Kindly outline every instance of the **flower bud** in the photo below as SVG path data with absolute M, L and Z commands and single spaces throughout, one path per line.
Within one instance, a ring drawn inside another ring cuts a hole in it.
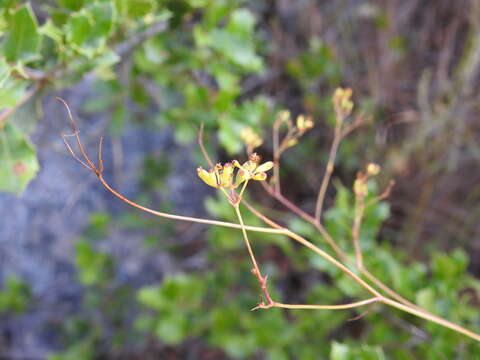
M 263 139 L 256 133 L 254 131 L 251 127 L 246 127 L 241 130 L 240 136 L 245 145 L 252 150 L 257 147 L 258 147 L 263 144 Z
M 381 169 L 379 165 L 374 163 L 369 163 L 367 166 L 367 173 L 369 176 L 373 176 L 378 175 Z
M 358 178 L 360 179 L 356 179 L 354 183 L 354 192 L 357 197 L 366 197 L 368 193 L 368 188 L 367 184 L 364 179 L 365 178 Z

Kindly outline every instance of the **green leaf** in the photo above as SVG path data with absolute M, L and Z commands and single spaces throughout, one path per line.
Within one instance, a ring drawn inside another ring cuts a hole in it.
M 36 18 L 29 4 L 28 3 L 16 10 L 9 19 L 9 30 L 6 35 L 4 49 L 6 60 L 10 62 L 18 62 L 20 61 L 24 63 L 35 60 L 40 57 L 39 52 L 41 40 L 41 36 L 38 31 Z
M 4 89 L 3 88 L 3 86 L 6 81 L 9 77 L 11 72 L 11 68 L 7 63 L 4 58 L 0 58 L 0 88 Z
M 90 58 L 103 51 L 108 37 L 113 28 L 114 10 L 112 3 L 95 3 L 90 6 L 72 15 L 69 20 L 66 27 L 67 39 L 71 46 L 80 53 Z
M 184 313 L 180 312 L 176 312 L 160 317 L 160 320 L 155 330 L 156 335 L 167 344 L 172 345 L 178 344 L 185 339 L 188 334 L 189 328 L 189 324 L 186 317 Z
M 85 1 L 83 0 L 56 0 L 59 6 L 66 8 L 70 10 L 75 11 L 80 10 L 83 6 Z
M 44 35 L 47 36 L 53 40 L 57 43 L 61 43 L 63 35 L 63 31 L 58 27 L 55 25 L 51 19 L 48 19 L 46 23 L 42 26 L 39 28 L 39 32 Z
M 126 15 L 131 18 L 139 18 L 144 16 L 148 14 L 155 13 L 157 3 L 153 0 L 134 0 L 136 1 L 128 0 L 115 0 L 116 10 L 123 15 Z
M 30 294 L 30 290 L 27 284 L 22 281 L 15 276 L 11 276 L 6 279 L 3 289 L 0 292 L 0 313 L 21 313 L 25 311 L 28 305 L 31 298 Z
M 0 132 L 0 190 L 17 194 L 21 193 L 30 181 L 36 174 L 39 168 L 35 150 L 33 146 L 28 140 L 25 135 L 8 121 Z
M 335 342 L 333 342 L 332 345 L 330 356 L 330 360 L 348 360 L 349 358 L 350 350 L 348 346 L 348 345 L 343 344 Z

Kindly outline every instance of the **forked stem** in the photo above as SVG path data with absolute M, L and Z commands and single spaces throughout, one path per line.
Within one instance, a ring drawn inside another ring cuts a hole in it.
M 94 172 L 104 187 L 114 195 L 128 204 L 148 213 L 166 218 L 241 229 L 253 266 L 252 271 L 259 281 L 266 303 L 262 302 L 255 308 L 262 308 L 277 307 L 293 309 L 345 309 L 365 305 L 376 302 L 380 302 L 451 329 L 480 342 L 480 335 L 458 325 L 430 313 L 413 305 L 402 303 L 385 297 L 378 291 L 358 276 L 346 266 L 336 259 L 304 238 L 288 229 L 281 226 L 272 220 L 261 214 L 260 218 L 273 228 L 254 227 L 245 225 L 239 209 L 239 201 L 233 204 L 240 224 L 168 214 L 153 210 L 140 205 L 126 198 L 111 187 L 103 178 L 103 162 L 101 158 L 102 139 L 99 145 L 99 164 L 97 168 L 89 158 L 80 140 L 79 133 L 68 106 L 63 100 L 59 99 L 67 108 L 74 132 L 71 136 L 75 137 L 83 160 L 77 156 L 64 137 L 67 148 L 75 159 Z M 262 276 L 248 239 L 247 230 L 268 233 L 286 235 L 314 252 L 341 270 L 349 276 L 357 283 L 374 296 L 369 299 L 349 304 L 337 305 L 293 305 L 274 302 L 269 295 L 267 287 L 267 277 Z M 313 224 L 323 229 L 319 220 L 314 219 Z
M 239 207 L 239 202 L 238 204 L 233 205 L 238 219 L 241 226 L 243 237 L 250 257 L 253 265 L 252 274 L 256 276 L 262 291 L 263 295 L 265 299 L 266 303 L 265 304 L 262 299 L 260 303 L 254 309 L 265 306 L 268 307 L 272 307 L 274 303 L 269 293 L 267 286 L 267 276 L 262 276 L 261 272 L 258 265 L 247 234 L 241 213 Z

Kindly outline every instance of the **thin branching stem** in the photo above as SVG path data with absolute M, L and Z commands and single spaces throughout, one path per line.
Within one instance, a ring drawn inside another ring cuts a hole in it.
M 151 214 L 158 216 L 175 220 L 194 222 L 203 224 L 219 226 L 237 229 L 242 229 L 242 225 L 233 223 L 193 217 L 184 216 L 166 213 L 158 211 L 145 207 L 130 200 L 122 195 L 111 187 L 105 180 L 101 174 L 98 177 L 103 186 L 114 195 L 121 200 L 126 203 L 134 207 Z M 250 231 L 275 234 L 273 233 L 279 234 L 283 232 L 276 229 L 260 227 L 250 226 L 244 226 L 244 229 Z
M 250 257 L 252 262 L 255 273 L 261 275 L 260 269 L 259 268 L 248 237 L 240 210 L 239 209 L 239 205 L 237 204 L 233 206 L 241 227 L 242 232 L 245 243 Z
M 273 129 L 272 133 L 273 141 L 273 158 L 275 166 L 273 170 L 274 174 L 273 179 L 274 177 L 274 187 L 276 192 L 281 192 L 280 173 L 280 162 L 279 141 L 279 130 L 281 123 L 278 119 L 274 123 L 272 129 Z
M 291 202 L 281 194 L 277 194 L 272 190 L 270 188 L 266 187 L 267 192 L 286 207 L 300 217 L 314 226 L 319 232 L 323 238 L 333 250 L 341 261 L 346 262 L 350 260 L 346 253 L 340 249 L 322 223 L 318 222 L 310 215 Z M 372 274 L 364 267 L 359 270 L 366 278 L 387 294 L 401 303 L 413 307 L 417 306 L 401 296 L 382 282 Z M 271 226 L 271 223 L 265 222 Z
M 256 276 L 262 291 L 264 297 L 266 301 L 266 303 L 262 300 L 254 309 L 265 306 L 271 307 L 274 303 L 269 293 L 267 286 L 267 277 L 263 277 L 260 270 L 257 262 L 247 234 L 241 213 L 239 207 L 239 203 L 235 203 L 237 204 L 233 205 L 234 208 L 242 229 L 242 233 L 250 257 L 253 265 L 252 274 Z
M 284 308 L 289 309 L 305 309 L 328 310 L 336 310 L 349 309 L 367 305 L 380 301 L 380 299 L 376 297 L 372 297 L 372 298 L 361 301 L 346 304 L 332 305 L 320 305 L 298 304 L 286 304 L 274 302 L 274 307 Z
M 361 247 L 360 242 L 360 233 L 362 220 L 364 215 L 365 205 L 365 200 L 364 196 L 357 196 L 356 199 L 355 210 L 355 214 L 352 229 L 352 240 L 354 248 L 355 253 L 356 265 L 359 270 L 364 269 L 363 263 L 363 259 Z
M 110 186 L 103 177 L 103 161 L 101 157 L 102 145 L 102 138 L 99 143 L 99 164 L 97 168 L 89 158 L 80 140 L 79 133 L 74 120 L 65 101 L 59 99 L 66 106 L 74 131 L 73 135 L 76 139 L 78 148 L 84 160 L 77 156 L 64 137 L 67 148 L 74 158 L 95 173 L 104 187 L 114 195 L 126 203 L 143 211 L 165 218 L 206 224 L 241 229 L 250 256 L 253 264 L 253 272 L 259 281 L 267 303 L 262 302 L 254 309 L 276 307 L 294 309 L 345 309 L 379 302 L 451 329 L 480 342 L 480 335 L 440 317 L 432 314 L 414 305 L 408 303 L 393 300 L 384 296 L 377 290 L 357 275 L 341 262 L 303 237 L 284 227 L 260 213 L 246 202 L 244 202 L 247 207 L 262 220 L 272 227 L 270 228 L 253 227 L 245 225 L 239 208 L 241 198 L 237 201 L 232 203 L 235 209 L 240 224 L 169 214 L 153 210 L 140 205 L 126 198 Z M 286 235 L 314 252 L 338 268 L 374 296 L 369 299 L 349 304 L 337 305 L 311 305 L 275 303 L 269 296 L 267 286 L 267 277 L 262 276 L 248 239 L 247 230 L 268 233 Z M 306 220 L 324 229 L 320 224 L 320 218 L 315 217 L 312 222 L 309 215 Z M 380 282 L 373 277 L 375 283 Z M 393 290 L 387 289 L 394 294 Z M 273 192 L 276 196 L 280 194 Z
M 322 212 L 327 189 L 334 169 L 335 161 L 339 145 L 342 137 L 340 131 L 338 124 L 335 133 L 334 138 L 331 146 L 327 163 L 325 172 L 318 194 L 316 202 L 315 211 L 315 220 L 320 223 L 321 220 Z

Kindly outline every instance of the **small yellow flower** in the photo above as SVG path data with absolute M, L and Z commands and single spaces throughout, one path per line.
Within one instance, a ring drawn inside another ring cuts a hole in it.
M 232 189 L 236 188 L 245 181 L 253 179 L 253 180 L 264 181 L 267 177 L 266 172 L 273 168 L 274 164 L 271 160 L 260 165 L 259 166 L 260 158 L 258 154 L 254 153 L 249 156 L 249 160 L 242 165 L 236 160 L 224 164 L 223 166 L 218 163 L 213 168 L 208 171 L 200 167 L 196 169 L 198 176 L 208 185 L 217 188 L 221 187 L 223 188 Z M 238 169 L 236 175 L 234 173 L 236 168 Z
M 374 163 L 369 163 L 367 166 L 367 173 L 369 176 L 373 176 L 378 175 L 381 169 L 379 165 Z
M 352 89 L 348 88 L 344 89 L 345 88 L 337 88 L 333 96 L 333 100 L 336 111 L 340 113 L 342 116 L 346 116 L 350 115 L 353 109 L 354 104 L 351 99 L 352 93 Z
M 197 169 L 197 173 L 200 178 L 208 185 L 213 187 L 218 188 L 219 186 L 215 172 L 212 170 L 208 171 L 202 168 L 203 167 L 198 167 Z
M 240 137 L 246 146 L 251 150 L 258 147 L 262 145 L 263 141 L 263 139 L 250 127 L 246 127 L 241 130 Z
M 296 124 L 297 128 L 301 135 L 302 134 L 303 136 L 304 133 L 312 128 L 313 128 L 314 124 L 311 118 L 312 117 L 305 117 L 304 115 L 300 115 L 297 117 Z
M 283 110 L 279 112 L 277 116 L 278 121 L 283 122 L 289 122 L 290 120 L 290 112 L 287 110 Z
M 221 173 L 220 174 L 220 186 L 230 188 L 233 182 L 233 179 L 234 167 L 232 163 L 229 162 L 224 165 Z

